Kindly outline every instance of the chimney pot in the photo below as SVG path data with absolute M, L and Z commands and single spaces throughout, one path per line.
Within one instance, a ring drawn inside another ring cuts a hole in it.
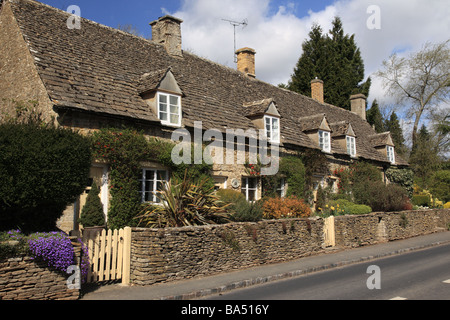
M 363 94 L 356 94 L 350 96 L 351 104 L 351 111 L 359 115 L 362 119 L 366 120 L 366 96 Z
M 169 15 L 166 15 L 150 23 L 150 25 L 152 28 L 152 40 L 157 43 L 164 45 L 166 50 L 169 55 L 175 56 L 182 57 L 182 49 L 181 24 L 183 20 L 177 18 Z
M 311 81 L 311 96 L 312 98 L 320 103 L 324 103 L 324 94 L 323 81 L 319 79 L 318 80 L 317 77 L 315 79 Z
M 240 49 L 236 51 L 237 59 L 237 70 L 249 76 L 254 78 L 256 77 L 255 72 L 255 56 L 256 52 L 255 50 L 251 48 L 246 47 Z

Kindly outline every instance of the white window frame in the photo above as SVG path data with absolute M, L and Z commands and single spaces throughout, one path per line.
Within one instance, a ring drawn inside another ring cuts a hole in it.
M 393 164 L 395 163 L 395 158 L 394 147 L 392 146 L 387 146 L 387 156 L 389 161 Z
M 241 192 L 242 193 L 245 195 L 247 201 L 252 202 L 258 200 L 258 179 L 255 177 L 242 177 L 242 181 Z M 249 186 L 249 179 L 254 179 L 255 181 L 255 187 L 251 188 Z M 254 198 L 253 200 L 249 200 L 249 193 L 251 192 L 254 191 Z
M 331 152 L 331 141 L 330 132 L 328 131 L 319 130 L 318 132 L 319 142 L 319 146 L 321 150 L 327 152 Z
M 351 156 L 354 157 L 356 156 L 356 141 L 355 137 L 351 136 L 346 136 L 347 153 Z
M 280 143 L 280 119 L 277 117 L 269 116 L 265 115 L 264 118 L 264 126 L 265 134 L 268 139 L 269 142 L 276 143 Z M 275 123 L 277 123 L 277 128 L 275 128 Z
M 277 194 L 279 194 L 281 198 L 284 198 L 286 195 L 286 182 L 285 178 L 281 178 L 280 183 L 281 184 L 277 186 Z
M 158 190 L 157 186 L 159 181 L 162 184 L 167 183 L 169 175 L 167 170 L 163 169 L 153 168 L 143 168 L 142 170 L 141 179 L 138 180 L 141 182 L 140 192 L 141 196 L 141 203 L 149 202 L 150 203 L 161 204 L 161 200 L 157 196 Z M 152 183 L 153 191 L 146 191 L 146 183 Z M 152 193 L 151 200 L 147 200 L 146 194 Z M 164 172 L 164 177 L 157 176 L 159 172 Z M 147 176 L 152 170 L 153 172 L 153 176 Z
M 161 123 L 167 125 L 172 126 L 176 126 L 180 127 L 182 118 L 181 100 L 181 96 L 162 92 L 158 92 L 157 97 L 157 108 L 158 118 L 160 119 Z M 171 122 L 171 115 L 178 116 L 178 122 Z M 174 97 L 177 99 L 177 104 L 172 104 L 170 99 Z M 178 113 L 174 113 L 171 111 L 173 106 L 178 108 Z M 163 120 L 161 116 L 162 113 L 166 114 L 168 120 Z M 166 104 L 166 110 L 161 110 L 162 104 Z M 161 101 L 161 97 L 165 97 L 166 101 L 165 103 Z

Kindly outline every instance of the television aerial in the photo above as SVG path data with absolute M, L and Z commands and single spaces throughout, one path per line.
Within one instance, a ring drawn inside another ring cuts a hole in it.
M 248 24 L 248 20 L 246 19 L 240 22 L 235 21 L 226 19 L 222 19 L 223 21 L 227 21 L 228 22 L 233 26 L 234 32 L 234 62 L 237 63 L 236 46 L 236 27 L 240 26 L 240 25 L 244 26 L 241 28 L 245 28 Z

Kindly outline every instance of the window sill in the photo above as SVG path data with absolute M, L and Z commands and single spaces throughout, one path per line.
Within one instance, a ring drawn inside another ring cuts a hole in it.
M 180 128 L 183 126 L 180 124 L 173 124 L 169 122 L 167 122 L 161 121 L 161 124 L 168 127 L 176 128 Z

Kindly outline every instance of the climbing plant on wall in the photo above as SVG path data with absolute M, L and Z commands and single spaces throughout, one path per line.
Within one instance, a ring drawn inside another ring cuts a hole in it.
M 108 227 L 114 229 L 134 225 L 133 219 L 139 212 L 141 208 L 141 201 L 139 179 L 142 171 L 141 164 L 144 161 L 150 161 L 157 162 L 169 169 L 174 177 L 182 177 L 185 172 L 194 179 L 201 178 L 209 178 L 206 188 L 214 185 L 210 174 L 211 166 L 204 163 L 197 165 L 188 165 L 184 164 L 176 165 L 171 161 L 171 153 L 174 143 L 170 141 L 154 138 L 146 139 L 142 132 L 133 129 L 125 128 L 121 129 L 115 128 L 104 128 L 92 134 L 92 142 L 93 156 L 99 161 L 104 161 L 110 165 L 110 193 L 111 197 L 110 206 L 108 214 Z

